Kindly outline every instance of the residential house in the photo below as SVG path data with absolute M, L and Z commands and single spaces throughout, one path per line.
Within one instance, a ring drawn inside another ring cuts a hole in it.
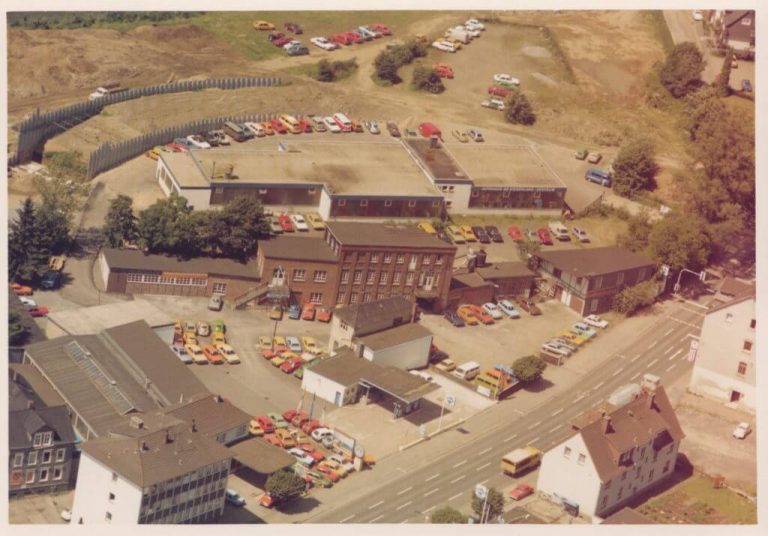
M 738 57 L 754 55 L 755 40 L 755 11 L 751 10 L 717 10 L 711 13 L 710 20 L 711 27 L 720 46 L 733 49 Z
M 355 340 L 361 337 L 413 322 L 415 317 L 415 304 L 403 296 L 394 296 L 369 302 L 352 304 L 335 310 L 331 323 L 328 351 L 333 354 L 338 347 L 346 346 L 357 350 Z

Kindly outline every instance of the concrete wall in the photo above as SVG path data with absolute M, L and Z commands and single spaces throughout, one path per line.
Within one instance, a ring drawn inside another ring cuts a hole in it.
M 112 470 L 90 456 L 83 451 L 80 460 L 71 523 L 75 525 L 80 523 L 81 519 L 83 524 L 135 525 L 138 521 L 141 506 L 142 494 L 142 489 L 119 475 L 114 480 Z M 109 493 L 114 493 L 115 499 L 110 502 Z M 111 513 L 111 522 L 106 519 L 107 512 Z
M 320 215 L 323 220 L 329 220 L 331 216 L 331 211 L 332 201 L 331 196 L 327 190 L 324 187 L 321 193 L 320 198 L 318 209 Z
M 357 385 L 349 386 L 343 385 L 324 377 L 309 369 L 305 369 L 304 375 L 302 379 L 302 389 L 307 393 L 314 394 L 319 398 L 335 405 L 340 406 L 353 402 L 357 392 Z
M 391 366 L 405 370 L 427 367 L 428 364 L 429 352 L 432 341 L 432 334 L 419 339 L 399 344 L 378 350 L 374 350 L 369 347 L 363 346 L 362 357 L 372 362 L 382 366 Z

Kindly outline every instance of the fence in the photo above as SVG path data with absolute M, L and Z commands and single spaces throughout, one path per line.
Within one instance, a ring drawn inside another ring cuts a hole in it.
M 106 142 L 90 154 L 87 176 L 89 180 L 102 172 L 112 168 L 143 153 L 156 146 L 172 142 L 174 138 L 221 128 L 225 122 L 230 121 L 239 123 L 248 122 L 262 122 L 277 117 L 278 114 L 255 114 L 239 116 L 224 116 L 199 120 L 152 132 L 123 142 L 116 143 Z M 295 117 L 301 117 L 300 113 Z
M 228 90 L 255 87 L 272 87 L 281 85 L 281 79 L 272 77 L 244 77 L 239 78 L 186 81 L 129 89 L 107 95 L 97 99 L 82 102 L 41 114 L 38 109 L 29 117 L 23 120 L 17 127 L 19 134 L 16 153 L 9 156 L 9 165 L 17 165 L 30 160 L 34 154 L 40 150 L 48 139 L 100 113 L 105 106 L 143 97 L 170 93 L 194 91 L 214 88 Z

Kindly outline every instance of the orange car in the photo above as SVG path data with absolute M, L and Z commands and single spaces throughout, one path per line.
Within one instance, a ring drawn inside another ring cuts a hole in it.
M 216 348 L 212 345 L 207 345 L 202 348 L 205 357 L 213 364 L 221 364 L 225 361 Z
M 473 326 L 478 325 L 479 321 L 473 312 L 467 305 L 457 308 L 457 314 L 465 323 L 467 325 Z
M 275 133 L 273 128 L 270 122 L 268 121 L 266 122 L 259 123 L 262 127 L 264 130 L 266 135 L 274 135 Z
M 33 290 L 31 287 L 18 284 L 19 283 L 11 282 L 10 287 L 16 295 L 21 296 L 29 296 L 33 294 Z
M 483 324 L 488 325 L 494 324 L 495 322 L 492 316 L 486 312 L 480 307 L 476 305 L 467 305 L 466 307 L 470 309 L 471 311 Z
M 305 303 L 302 309 L 301 316 L 301 320 L 306 320 L 313 321 L 315 318 L 316 309 L 315 311 L 315 305 L 311 303 Z

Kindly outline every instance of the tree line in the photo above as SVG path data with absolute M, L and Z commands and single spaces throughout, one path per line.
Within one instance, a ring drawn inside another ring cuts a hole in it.
M 7 13 L 9 27 L 16 28 L 43 29 L 66 29 L 87 28 L 98 24 L 145 22 L 160 22 L 178 19 L 188 19 L 206 13 L 201 11 L 194 12 L 176 11 L 105 11 L 103 12 L 23 12 Z

